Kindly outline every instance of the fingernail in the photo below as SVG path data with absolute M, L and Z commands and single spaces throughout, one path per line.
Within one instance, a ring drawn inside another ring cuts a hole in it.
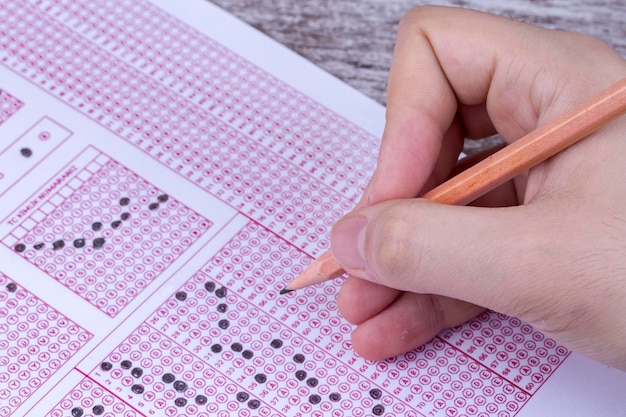
M 348 217 L 338 221 L 334 226 L 331 233 L 331 247 L 333 255 L 337 261 L 345 267 L 354 268 L 365 268 L 364 249 L 365 232 L 368 221 L 367 217 L 355 216 L 353 217 Z

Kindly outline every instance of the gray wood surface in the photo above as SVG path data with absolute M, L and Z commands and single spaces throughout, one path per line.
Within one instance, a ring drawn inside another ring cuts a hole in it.
M 395 39 L 397 24 L 402 15 L 412 7 L 427 3 L 422 0 L 211 0 L 217 5 L 230 12 L 359 90 L 381 104 L 385 104 L 386 81 Z M 626 0 L 446 0 L 433 2 L 438 4 L 471 8 L 490 12 L 553 29 L 582 32 L 598 37 L 611 45 L 626 57 Z

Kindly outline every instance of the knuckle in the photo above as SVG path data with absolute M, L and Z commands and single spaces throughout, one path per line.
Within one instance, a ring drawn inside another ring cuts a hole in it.
M 573 49 L 578 51 L 582 49 L 585 50 L 585 49 L 601 53 L 614 52 L 613 48 L 603 41 L 593 36 L 586 34 L 574 32 L 568 32 L 569 37 L 570 35 L 571 46 Z
M 413 26 L 426 19 L 431 19 L 440 7 L 431 5 L 422 5 L 410 9 L 404 14 L 400 20 L 399 25 L 402 26 Z
M 433 337 L 438 333 L 445 328 L 445 313 L 439 301 L 439 297 L 434 295 L 428 295 L 424 296 L 420 294 L 412 294 L 413 304 L 409 305 L 409 309 L 418 322 L 419 328 L 419 333 Z

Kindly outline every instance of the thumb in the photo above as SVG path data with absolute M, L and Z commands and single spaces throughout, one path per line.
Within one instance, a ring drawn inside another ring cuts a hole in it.
M 518 317 L 530 313 L 529 306 L 542 304 L 542 298 L 549 297 L 553 302 L 554 292 L 549 290 L 550 274 L 563 271 L 557 261 L 562 254 L 555 254 L 555 236 L 553 216 L 545 216 L 545 211 L 530 205 L 500 208 L 463 207 L 442 205 L 421 199 L 388 201 L 357 209 L 336 223 L 331 233 L 331 246 L 334 257 L 350 274 L 385 286 L 416 293 L 441 295 L 465 301 Z

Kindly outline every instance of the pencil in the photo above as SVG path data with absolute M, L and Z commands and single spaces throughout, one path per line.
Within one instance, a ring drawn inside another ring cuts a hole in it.
M 426 193 L 421 197 L 441 204 L 458 205 L 466 205 L 502 184 L 577 142 L 626 112 L 626 79 L 623 79 L 581 105 L 577 106 L 560 117 L 542 126 Z M 341 276 L 344 272 L 328 250 L 283 289 L 280 293 L 283 294 Z

